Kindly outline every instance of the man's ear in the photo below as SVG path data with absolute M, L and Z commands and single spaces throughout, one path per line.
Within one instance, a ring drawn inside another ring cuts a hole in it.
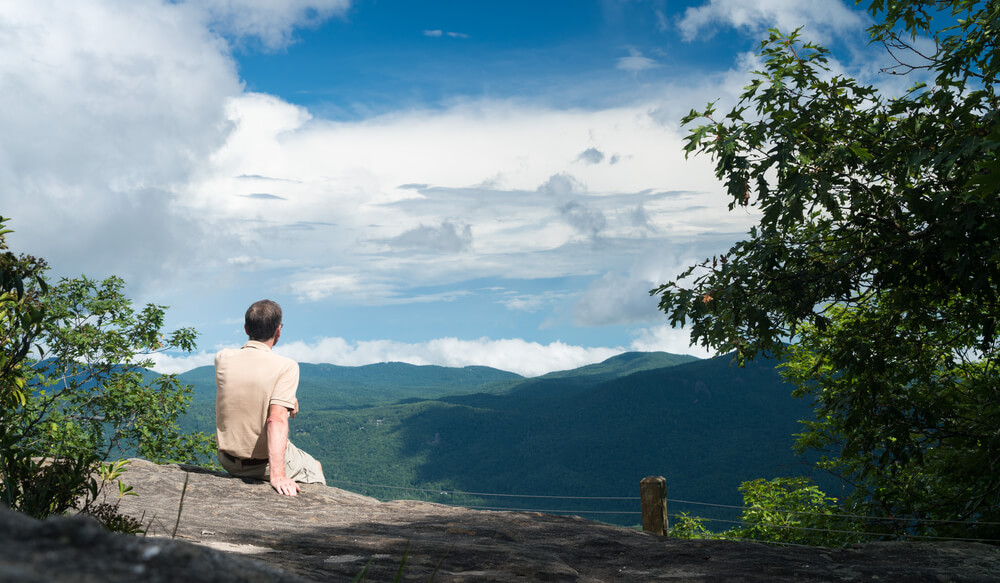
M 277 329 L 273 338 L 273 343 L 272 345 L 277 343 L 280 337 L 281 333 L 282 326 L 279 325 Z

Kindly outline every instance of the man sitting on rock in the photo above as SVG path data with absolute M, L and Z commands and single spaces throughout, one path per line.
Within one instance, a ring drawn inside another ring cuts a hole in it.
M 250 340 L 239 349 L 222 349 L 215 357 L 217 392 L 216 415 L 217 423 L 218 459 L 223 468 L 233 476 L 267 480 L 279 494 L 294 496 L 300 491 L 299 483 L 325 483 L 321 464 L 307 453 L 294 446 L 288 438 L 290 418 L 294 418 L 299 411 L 296 395 L 299 378 L 299 366 L 294 360 L 274 354 L 271 349 L 279 340 L 282 328 L 282 311 L 278 304 L 270 300 L 261 300 L 251 305 L 245 316 L 245 330 Z

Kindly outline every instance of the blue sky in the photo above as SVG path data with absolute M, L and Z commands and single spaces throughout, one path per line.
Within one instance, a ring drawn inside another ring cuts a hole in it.
M 277 350 L 302 361 L 355 365 L 389 360 L 455 366 L 482 364 L 530 375 L 581 366 L 631 349 L 710 355 L 688 344 L 687 331 L 671 329 L 648 291 L 696 261 L 725 250 L 754 224 L 754 209 L 730 213 L 708 158 L 683 159 L 680 116 L 713 100 L 731 105 L 754 68 L 753 50 L 768 27 L 798 28 L 835 49 L 834 68 L 895 90 L 904 82 L 877 74 L 886 56 L 866 43 L 867 15 L 840 0 L 638 0 L 502 2 L 371 0 L 38 1 L 0 4 L 0 102 L 0 213 L 10 218 L 12 248 L 47 258 L 54 276 L 124 276 L 135 301 L 169 305 L 168 326 L 193 326 L 200 332 L 197 354 L 158 356 L 158 370 L 174 372 L 209 363 L 216 349 L 242 343 L 242 314 L 248 304 L 265 296 L 283 304 L 286 329 Z

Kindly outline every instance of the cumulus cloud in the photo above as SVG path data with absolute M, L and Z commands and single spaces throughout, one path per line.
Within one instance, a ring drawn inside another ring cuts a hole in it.
M 671 327 L 668 323 L 638 330 L 629 350 L 643 352 L 660 351 L 678 354 L 685 354 L 703 358 L 715 357 L 715 353 L 699 345 L 691 345 L 689 331 Z
M 578 202 L 572 201 L 560 207 L 560 211 L 564 219 L 575 229 L 581 233 L 593 238 L 598 236 L 607 224 L 607 220 L 604 214 L 600 210 L 592 208 Z
M 616 68 L 620 70 L 627 71 L 636 74 L 642 71 L 657 68 L 661 66 L 656 60 L 646 57 L 638 49 L 630 49 L 630 55 L 626 57 L 622 57 L 617 60 Z
M 569 174 L 565 173 L 553 174 L 545 183 L 536 188 L 538 192 L 553 197 L 565 197 L 578 192 L 582 192 L 586 189 L 576 178 Z
M 457 225 L 446 220 L 438 227 L 421 225 L 385 241 L 390 247 L 404 249 L 413 249 L 448 252 L 458 252 L 468 250 L 472 244 L 472 231 L 470 225 Z
M 651 223 L 649 215 L 642 204 L 640 204 L 630 211 L 630 216 L 633 224 L 637 227 L 645 229 L 651 228 L 655 228 Z
M 692 246 L 685 248 L 673 247 L 669 252 L 652 243 L 645 253 L 637 254 L 628 269 L 609 271 L 591 283 L 573 306 L 573 322 L 581 326 L 605 326 L 655 322 L 664 319 L 664 315 L 658 308 L 658 298 L 650 295 L 649 291 L 677 277 L 687 266 L 695 264 L 702 253 L 721 251 L 725 246 L 711 247 Z
M 601 151 L 592 147 L 585 150 L 578 155 L 576 159 L 577 161 L 581 161 L 588 164 L 598 164 L 602 162 L 605 156 Z
M 329 337 L 312 343 L 298 342 L 276 345 L 274 352 L 301 362 L 345 366 L 359 366 L 384 362 L 403 362 L 416 365 L 435 365 L 452 367 L 487 366 L 531 377 L 562 370 L 568 370 L 603 361 L 624 351 L 623 347 L 590 347 L 574 346 L 558 341 L 545 344 L 517 339 L 498 339 L 482 338 L 471 340 L 452 338 L 441 338 L 419 343 L 407 343 L 388 340 L 378 340 L 351 342 L 340 337 Z M 213 364 L 215 353 L 201 352 L 193 355 L 180 356 L 153 354 L 154 370 L 162 374 L 185 372 L 194 368 Z
M 655 281 L 649 276 L 638 276 L 632 273 L 608 273 L 591 284 L 574 307 L 574 323 L 583 326 L 600 326 L 630 324 L 649 321 L 663 317 L 657 308 L 657 300 L 649 295 L 648 291 L 666 280 Z
M 6 90 L 0 96 L 0 170 L 4 215 L 13 217 L 17 245 L 49 259 L 57 273 L 121 274 L 129 279 L 169 281 L 172 270 L 184 267 L 186 257 L 198 254 L 198 244 L 213 241 L 212 233 L 199 221 L 192 221 L 174 205 L 176 193 L 225 140 L 230 127 L 223 106 L 227 99 L 242 92 L 236 69 L 223 43 L 203 26 L 200 12 L 185 5 L 155 2 L 127 3 L 86 0 L 70 3 L 41 0 L 28 3 L 0 3 L 0 50 L 4 55 L 0 69 Z
M 452 367 L 487 366 L 531 377 L 562 370 L 568 370 L 599 362 L 628 350 L 646 352 L 661 351 L 707 358 L 715 354 L 699 346 L 690 346 L 689 332 L 662 324 L 638 330 L 632 343 L 627 347 L 590 347 L 576 346 L 557 341 L 545 344 L 517 339 L 499 339 L 481 338 L 470 340 L 451 338 L 440 338 L 418 343 L 408 343 L 389 340 L 376 340 L 352 342 L 339 337 L 328 337 L 309 343 L 303 342 L 279 343 L 275 348 L 275 352 L 302 362 L 348 366 L 359 366 L 384 362 L 403 362 L 416 365 L 435 365 Z M 195 354 L 180 356 L 161 353 L 153 354 L 154 370 L 162 374 L 181 373 L 202 366 L 213 365 L 214 352 L 202 351 Z
M 328 338 L 312 344 L 296 343 L 276 347 L 276 352 L 303 362 L 328 363 L 350 366 L 357 366 L 380 362 L 403 362 L 419 365 L 433 364 L 452 367 L 488 366 L 532 377 L 559 370 L 567 370 L 602 361 L 623 351 L 621 347 L 609 348 L 605 347 L 593 348 L 574 346 L 559 342 L 544 344 L 516 339 L 498 339 L 481 338 L 473 340 L 463 340 L 455 338 L 441 338 L 419 343 L 404 343 L 385 340 L 350 342 L 340 338 Z
M 710 38 L 724 27 L 732 27 L 757 36 L 769 28 L 776 27 L 786 33 L 803 26 L 808 38 L 826 43 L 831 37 L 863 29 L 867 21 L 863 13 L 848 7 L 840 0 L 818 0 L 806 2 L 798 0 L 709 0 L 706 5 L 688 7 L 678 24 L 683 38 L 689 41 L 698 38 Z

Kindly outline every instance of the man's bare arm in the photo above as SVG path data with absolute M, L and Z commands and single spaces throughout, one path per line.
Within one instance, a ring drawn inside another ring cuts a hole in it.
M 300 486 L 294 481 L 286 477 L 284 456 L 288 440 L 288 428 L 289 411 L 286 407 L 272 404 L 268 408 L 267 427 L 268 452 L 270 471 L 270 484 L 280 494 L 294 496 L 301 490 Z

